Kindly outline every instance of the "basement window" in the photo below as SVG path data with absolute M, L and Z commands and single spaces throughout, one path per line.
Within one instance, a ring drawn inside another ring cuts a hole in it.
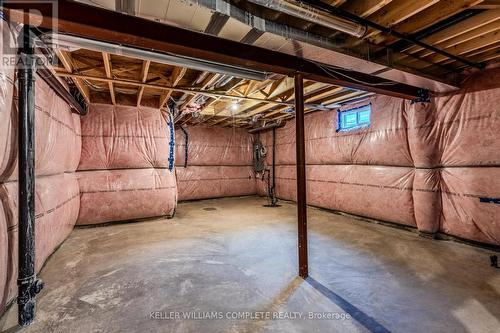
M 338 121 L 337 132 L 342 131 L 349 131 L 370 126 L 371 110 L 371 105 L 369 104 L 364 106 L 347 110 L 342 111 L 338 111 Z

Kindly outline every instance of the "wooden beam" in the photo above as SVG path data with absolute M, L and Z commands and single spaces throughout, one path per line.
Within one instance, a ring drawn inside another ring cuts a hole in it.
M 482 26 L 478 28 L 459 35 L 453 38 L 447 40 L 437 45 L 442 49 L 448 48 L 474 40 L 486 34 L 496 31 L 500 30 L 500 19 L 493 22 Z M 416 53 L 420 58 L 424 58 L 429 56 L 433 54 L 433 51 L 423 50 Z M 417 62 L 416 59 L 402 56 L 395 59 L 400 60 L 405 59 L 405 65 Z
M 211 97 L 219 97 L 231 99 L 240 99 L 252 101 L 268 103 L 278 105 L 288 105 L 289 103 L 280 101 L 270 100 L 261 99 L 253 97 L 243 97 L 207 90 L 203 90 L 199 88 L 193 88 L 193 89 L 181 87 L 175 87 L 143 83 L 137 81 L 122 79 L 110 79 L 103 77 L 76 74 L 57 71 L 55 76 L 83 79 L 91 81 L 106 82 L 112 82 L 116 84 L 128 85 L 133 86 L 139 87 L 143 86 L 147 88 L 158 90 L 167 91 L 172 90 L 181 92 L 192 95 L 205 95 Z
M 148 76 L 150 64 L 151 64 L 151 61 L 147 60 L 146 59 L 143 63 L 140 76 L 140 79 L 142 83 L 146 82 Z M 142 98 L 144 93 L 145 87 L 143 86 L 142 85 L 139 89 L 137 97 L 137 107 L 140 107 Z
M 309 81 L 305 81 L 303 85 L 304 85 L 304 99 L 307 103 L 308 97 L 317 94 L 319 90 L 325 89 L 324 84 L 316 82 Z M 271 109 L 276 107 L 272 105 L 264 105 L 248 112 L 247 112 L 246 116 L 252 117 L 258 114 L 265 113 Z M 283 110 L 292 107 L 291 102 L 292 104 L 294 95 L 292 93 L 294 88 L 291 88 L 285 91 L 285 95 L 281 95 L 283 101 L 290 102 L 290 105 L 279 109 Z M 328 86 L 330 96 L 335 91 L 335 87 Z M 314 106 L 308 105 L 306 107 L 312 107 Z
M 235 82 L 228 87 L 226 91 L 226 93 L 230 93 L 240 86 L 241 82 L 245 81 L 244 79 L 240 79 L 240 80 Z M 200 113 L 204 111 L 205 109 L 214 103 L 218 101 L 220 101 L 220 97 L 213 99 L 205 104 L 200 111 Z M 199 121 L 198 123 L 203 123 L 211 119 L 219 114 L 223 110 L 219 110 L 221 111 L 216 112 L 212 115 Z
M 56 50 L 56 54 L 63 65 L 67 73 L 72 73 L 74 69 L 71 53 L 61 50 Z M 90 101 L 90 94 L 88 86 L 85 85 L 81 79 L 77 78 L 73 78 L 75 85 L 82 95 L 87 103 L 91 102 Z
M 440 0 L 395 0 L 386 5 L 383 10 L 376 12 L 368 17 L 368 19 L 386 27 L 391 27 L 407 19 L 433 5 L 437 3 Z
M 450 27 L 435 33 L 421 41 L 425 42 L 425 43 L 438 46 L 441 43 L 476 29 L 484 25 L 500 20 L 500 10 L 490 10 L 478 14 L 461 22 Z M 406 52 L 412 54 L 419 51 L 423 50 L 423 48 L 415 45 L 403 50 Z
M 244 96 L 248 96 L 250 92 L 257 83 L 257 81 L 251 81 L 249 80 L 246 87 L 244 91 Z
M 324 2 L 333 6 L 339 6 L 346 2 L 346 0 L 323 0 Z
M 474 9 L 500 9 L 500 0 L 485 0 L 487 1 L 482 1 L 480 4 L 475 6 Z
M 176 87 L 186 73 L 187 72 L 187 68 L 183 67 L 175 67 L 169 79 L 172 86 Z
M 416 32 L 426 28 L 437 22 L 439 22 L 466 9 L 474 6 L 482 2 L 482 0 L 454 0 L 452 1 L 441 1 L 423 10 L 422 11 L 401 23 L 394 26 L 393 28 L 396 32 L 407 34 Z M 390 44 L 398 39 L 390 35 L 389 37 L 379 35 L 378 38 L 371 40 L 377 44 L 383 43 L 385 45 Z
M 119 13 L 101 8 L 67 0 L 59 0 L 57 18 L 50 7 L 42 2 L 24 2 L 12 1 L 4 2 L 4 11 L 9 16 L 13 10 L 24 10 L 24 13 L 36 12 L 41 22 L 39 28 L 56 28 L 59 33 L 137 48 L 154 50 L 159 53 L 165 52 L 172 53 L 182 56 L 226 64 L 230 66 L 240 66 L 257 71 L 287 75 L 293 75 L 298 72 L 304 73 L 304 78 L 351 88 L 375 92 L 401 98 L 411 99 L 418 95 L 420 90 L 416 87 L 401 83 L 393 82 L 383 78 L 353 70 L 336 69 L 338 72 L 346 75 L 331 76 L 315 64 L 303 58 L 267 49 L 185 29 L 143 18 Z M 29 15 L 20 15 L 11 18 L 19 22 L 29 22 Z M 415 2 L 422 3 L 428 0 L 421 0 Z
M 500 48 L 497 47 L 497 48 L 485 51 L 485 52 L 478 53 L 470 58 L 472 59 L 472 60 L 480 62 L 487 61 L 489 61 L 500 58 Z
M 367 93 L 363 91 L 357 91 L 347 90 L 340 93 L 335 96 L 327 98 L 322 101 L 325 105 L 336 103 L 344 102 L 345 100 L 350 99 L 354 97 L 358 97 L 362 95 Z
M 445 49 L 448 52 L 455 55 L 461 55 L 490 45 L 498 42 L 500 34 L 500 30 L 496 30 L 476 38 L 466 43 L 464 43 Z M 430 56 L 425 58 L 425 60 L 431 63 L 440 63 L 450 58 L 446 57 L 438 54 L 434 54 Z M 424 65 L 422 66 L 414 66 L 420 69 L 429 67 L 431 65 Z
M 221 77 L 221 74 L 214 73 L 210 73 L 197 88 L 201 90 L 205 90 L 208 86 L 212 84 Z M 198 95 L 199 94 L 194 94 L 187 98 L 187 100 L 182 104 L 181 109 L 187 107 Z
M 281 78 L 283 79 L 279 79 L 275 81 L 272 83 L 268 92 L 268 95 L 273 95 L 278 88 L 285 82 L 286 78 L 286 77 Z
M 181 80 L 184 76 L 187 71 L 187 68 L 183 67 L 175 67 L 170 76 L 169 81 L 172 87 L 176 87 Z M 172 90 L 168 90 L 168 91 L 160 96 L 159 107 L 162 108 L 168 101 L 172 93 Z
M 383 7 L 391 2 L 393 0 L 351 0 L 344 4 L 342 8 L 354 14 L 363 18 L 372 14 Z
M 403 21 L 438 2 L 440 0 L 394 0 L 382 9 L 367 17 L 368 19 L 381 25 L 387 27 L 391 27 Z M 370 29 L 363 38 L 371 38 L 382 33 L 378 30 L 374 29 Z
M 325 87 L 325 84 L 312 81 L 304 81 L 304 88 L 305 100 L 308 101 L 310 97 L 312 101 L 317 96 L 328 96 L 333 94 L 340 89 L 344 89 L 340 87 L 328 86 L 329 90 L 329 94 L 323 95 Z M 251 103 L 251 104 L 236 114 L 237 115 L 244 113 L 245 118 L 256 116 L 254 115 L 265 113 L 264 118 L 268 117 L 267 111 L 276 108 L 276 105 L 272 105 L 263 103 Z M 281 99 L 288 104 L 279 107 L 275 110 L 270 112 L 273 114 L 277 113 L 294 106 L 293 97 L 294 88 L 290 88 L 283 91 L 275 92 L 275 95 L 270 97 L 270 99 Z M 232 118 L 230 115 L 216 120 L 210 124 L 211 126 L 216 125 L 228 119 Z M 316 110 L 322 105 L 306 104 L 305 107 Z
M 304 99 L 305 99 L 305 103 L 309 103 L 314 102 L 319 100 L 323 100 L 326 98 L 335 96 L 335 94 L 341 91 L 345 88 L 339 87 L 334 87 L 328 86 L 330 87 L 324 88 L 321 90 L 308 93 L 305 92 Z M 275 110 L 265 114 L 263 118 L 270 118 L 276 114 L 280 113 L 287 109 L 287 107 L 280 107 Z M 316 110 L 318 109 L 311 108 L 311 110 Z
M 113 78 L 112 71 L 112 66 L 109 53 L 105 52 L 102 52 L 103 63 L 104 65 L 106 76 L 108 78 Z M 116 98 L 115 96 L 113 82 L 109 81 L 111 82 L 108 82 L 108 86 L 111 98 L 112 104 L 116 106 Z
M 249 96 L 261 91 L 262 90 L 266 88 L 266 87 L 274 82 L 274 80 L 272 80 L 268 79 L 260 82 L 258 82 L 254 85 L 253 86 L 246 95 Z
M 209 73 L 206 77 L 198 88 L 198 89 L 203 90 L 214 83 L 215 82 L 220 78 L 222 74 L 213 73 Z M 199 94 L 193 94 L 195 95 L 190 95 L 186 100 L 181 106 L 180 108 L 181 110 L 190 105 L 193 101 L 193 100 L 199 96 Z M 182 125 L 183 124 L 190 120 L 190 114 L 186 119 L 182 121 Z

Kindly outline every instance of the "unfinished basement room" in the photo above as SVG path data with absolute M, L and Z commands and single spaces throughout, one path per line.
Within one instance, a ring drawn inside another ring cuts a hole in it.
M 0 74 L 0 332 L 59 333 L 186 332 L 190 333 L 301 332 L 500 333 L 500 18 L 500 0 L 64 0 L 4 0 L 0 2 L 1 53 Z

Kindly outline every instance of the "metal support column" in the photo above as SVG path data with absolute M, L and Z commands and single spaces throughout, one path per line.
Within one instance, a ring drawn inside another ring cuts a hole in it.
M 275 207 L 279 206 L 277 205 L 276 190 L 276 176 L 275 178 L 276 172 L 276 127 L 273 127 L 272 132 L 272 181 L 271 202 L 271 206 Z
M 35 315 L 35 296 L 43 287 L 42 281 L 36 278 L 35 269 L 35 151 L 35 124 L 34 120 L 35 102 L 35 84 L 34 80 L 35 64 L 35 58 L 29 26 L 25 24 L 19 38 L 19 56 L 17 72 L 19 96 L 18 127 L 19 174 L 18 201 L 18 277 L 17 281 L 18 287 L 18 322 L 20 326 L 27 326 L 33 322 Z
M 302 74 L 298 73 L 295 76 L 295 109 L 296 131 L 296 152 L 297 180 L 297 202 L 298 224 L 298 246 L 299 276 L 305 279 L 308 277 L 308 258 L 307 235 L 307 213 L 306 190 L 306 176 L 305 153 L 305 140 L 304 117 L 304 103 L 303 80 Z

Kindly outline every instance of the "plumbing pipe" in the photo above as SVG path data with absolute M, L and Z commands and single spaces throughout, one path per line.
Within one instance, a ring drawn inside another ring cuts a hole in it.
M 17 69 L 19 96 L 18 119 L 18 145 L 19 161 L 18 173 L 19 183 L 18 190 L 19 194 L 18 205 L 18 276 L 17 280 L 18 290 L 17 302 L 18 306 L 18 322 L 21 327 L 30 325 L 35 317 L 36 296 L 43 287 L 43 282 L 36 277 L 35 268 L 35 76 L 35 59 L 33 42 L 29 25 L 24 25 L 19 36 L 19 58 Z

